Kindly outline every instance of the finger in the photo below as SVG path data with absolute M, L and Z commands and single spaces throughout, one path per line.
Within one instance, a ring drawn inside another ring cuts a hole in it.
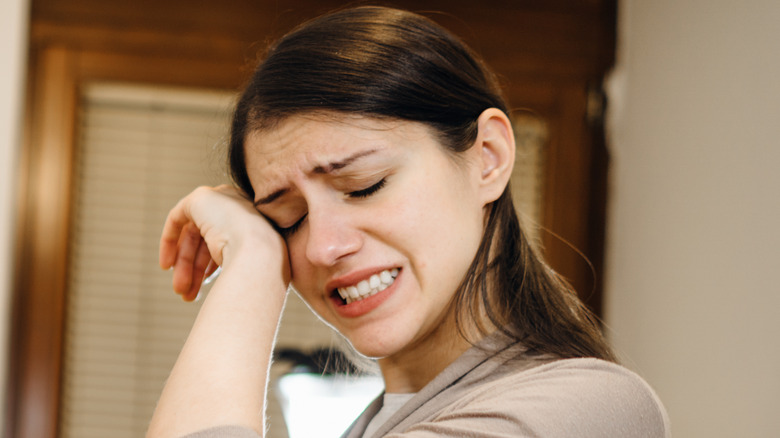
M 189 291 L 182 297 L 186 301 L 191 301 L 195 300 L 202 285 L 206 270 L 212 260 L 207 246 L 203 239 L 200 239 L 199 247 L 195 257 L 192 276 L 191 285 Z
M 175 207 L 170 211 L 166 219 L 161 236 L 159 251 L 159 263 L 162 269 L 168 269 L 172 267 L 176 261 L 179 241 L 183 230 L 191 221 L 185 211 L 184 205 L 186 198 L 179 201 Z
M 184 227 L 180 236 L 177 253 L 174 264 L 173 287 L 175 292 L 184 295 L 190 290 L 192 283 L 194 269 L 195 259 L 200 246 L 202 238 L 198 229 L 191 222 Z

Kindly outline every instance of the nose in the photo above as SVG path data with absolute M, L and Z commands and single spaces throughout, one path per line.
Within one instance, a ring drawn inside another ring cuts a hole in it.
M 312 264 L 323 266 L 332 266 L 345 257 L 355 253 L 362 247 L 363 238 L 360 232 L 351 224 L 347 215 L 339 214 L 335 211 L 314 211 L 310 208 L 307 218 L 308 234 L 306 244 L 306 256 Z

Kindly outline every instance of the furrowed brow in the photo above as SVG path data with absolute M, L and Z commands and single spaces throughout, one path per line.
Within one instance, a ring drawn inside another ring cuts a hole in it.
M 373 150 L 362 151 L 348 157 L 343 160 L 329 163 L 325 165 L 316 166 L 312 169 L 311 173 L 316 174 L 328 174 L 342 169 L 348 166 L 359 159 L 377 152 L 377 149 L 371 149 Z
M 370 149 L 372 150 L 363 151 L 356 153 L 340 161 L 333 162 L 323 165 L 317 165 L 308 173 L 312 174 L 330 174 L 346 167 L 358 160 L 369 155 L 376 153 L 379 149 Z M 289 188 L 282 188 L 254 202 L 254 206 L 266 205 L 271 203 L 288 192 Z

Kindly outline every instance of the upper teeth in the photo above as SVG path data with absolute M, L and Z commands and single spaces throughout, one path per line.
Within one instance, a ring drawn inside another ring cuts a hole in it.
M 382 291 L 388 287 L 393 283 L 399 272 L 397 268 L 389 270 L 385 270 L 377 274 L 372 275 L 369 279 L 361 281 L 355 285 L 351 286 L 338 288 L 338 293 L 348 304 L 368 297 Z

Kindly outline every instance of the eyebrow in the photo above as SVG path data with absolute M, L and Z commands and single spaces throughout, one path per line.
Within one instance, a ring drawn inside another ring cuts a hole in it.
M 359 159 L 377 152 L 378 148 L 369 150 L 358 152 L 342 160 L 333 162 L 323 165 L 318 165 L 312 168 L 309 174 L 329 174 L 342 169 L 348 166 Z M 288 188 L 282 188 L 254 202 L 254 206 L 265 205 L 271 203 L 283 195 L 290 191 Z

